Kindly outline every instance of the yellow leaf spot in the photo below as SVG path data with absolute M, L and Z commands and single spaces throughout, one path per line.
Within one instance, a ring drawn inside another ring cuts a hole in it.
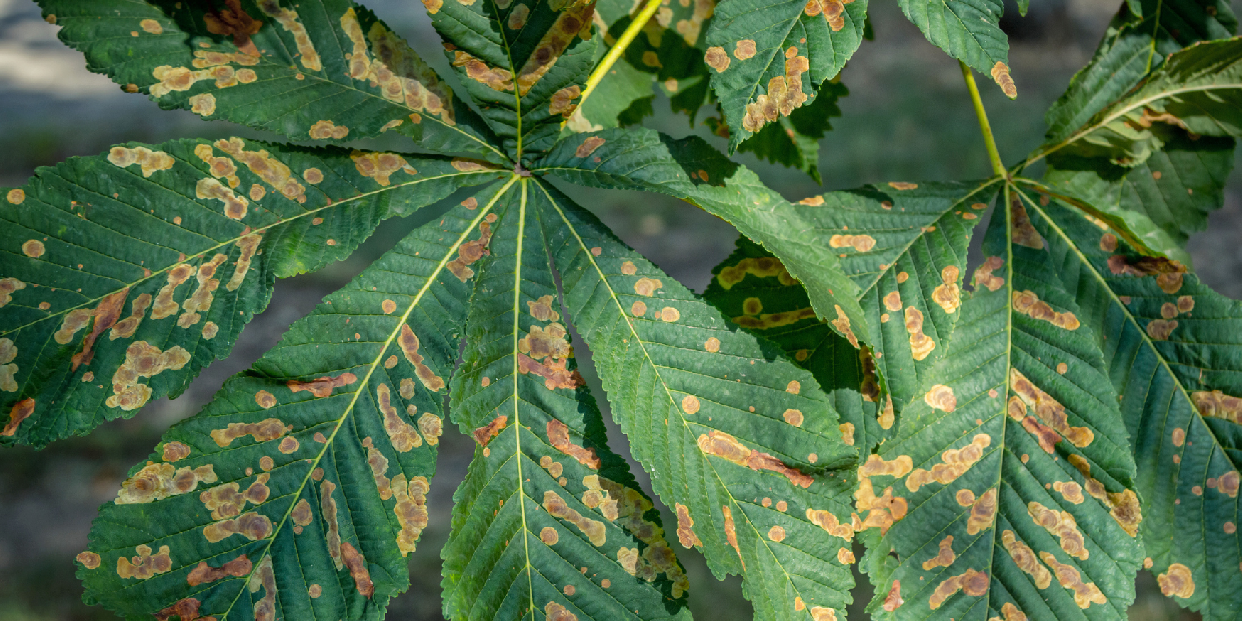
M 154 172 L 171 169 L 175 162 L 173 158 L 166 153 L 158 151 L 152 151 L 144 147 L 127 148 L 118 146 L 111 149 L 108 156 L 109 162 L 119 167 L 124 168 L 137 163 L 141 170 L 144 177 L 150 177 Z
M 1073 592 L 1076 605 L 1085 610 L 1093 603 L 1106 604 L 1107 600 L 1097 586 L 1091 582 L 1084 583 L 1081 578 L 1081 573 L 1071 565 L 1059 563 L 1051 553 L 1045 552 L 1040 552 L 1040 557 L 1052 570 L 1061 586 Z
M 958 449 L 948 449 L 942 453 L 943 463 L 936 464 L 930 471 L 920 468 L 914 470 L 906 480 L 906 486 L 909 491 L 916 492 L 924 485 L 934 482 L 947 485 L 961 476 L 983 457 L 983 452 L 991 443 L 991 437 L 986 434 L 976 434 L 970 443 Z
M 875 245 L 876 241 L 872 236 L 866 235 L 842 235 L 838 234 L 832 236 L 829 241 L 829 245 L 834 248 L 840 248 L 851 247 L 860 252 L 866 252 L 872 249 Z
M 995 82 L 1000 86 L 1005 95 L 1012 99 L 1016 97 L 1017 92 L 1015 83 L 1010 75 L 1009 68 L 1005 63 L 998 61 L 992 68 L 990 73 Z
M 153 555 L 150 547 L 144 544 L 139 544 L 135 549 L 138 555 L 131 558 L 121 557 L 117 559 L 117 573 L 120 578 L 145 580 L 172 570 L 172 561 L 170 557 L 170 549 L 168 545 L 161 546 L 158 552 Z
M 214 95 L 210 93 L 204 93 L 192 96 L 188 100 L 191 105 L 191 112 L 199 115 L 203 117 L 211 116 L 214 112 L 216 107 L 216 100 Z
M 797 409 L 786 409 L 782 415 L 784 419 L 787 423 L 796 427 L 801 427 L 804 420 L 804 417 L 801 411 Z
M 45 245 L 39 240 L 32 239 L 25 242 L 22 246 L 22 252 L 27 256 L 33 258 L 38 258 L 45 254 Z
M 924 395 L 924 402 L 930 407 L 950 413 L 956 410 L 957 401 L 952 388 L 944 385 L 936 384 Z

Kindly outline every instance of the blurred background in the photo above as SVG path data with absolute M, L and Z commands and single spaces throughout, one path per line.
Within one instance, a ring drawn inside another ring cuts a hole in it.
M 151 403 L 133 419 L 107 423 L 90 436 L 59 442 L 40 452 L 20 448 L 0 450 L 0 621 L 76 621 L 116 619 L 107 610 L 83 605 L 73 557 L 86 547 L 86 536 L 98 506 L 114 497 L 128 469 L 148 456 L 165 427 L 198 411 L 229 376 L 244 369 L 274 344 L 291 322 L 309 312 L 323 295 L 347 282 L 412 228 L 437 215 L 430 208 L 423 215 L 387 222 L 353 257 L 318 273 L 278 282 L 271 306 L 245 330 L 230 359 L 210 365 L 180 398 Z M 957 62 L 926 42 L 893 2 L 872 0 L 870 10 L 877 40 L 864 43 L 841 75 L 851 94 L 839 103 L 843 113 L 820 146 L 821 188 L 805 175 L 743 155 L 735 159 L 756 170 L 768 185 L 793 200 L 825 191 L 893 180 L 924 181 L 985 177 L 990 169 Z M 163 111 L 143 96 L 125 94 L 106 77 L 86 72 L 81 55 L 61 45 L 30 0 L 0 0 L 0 186 L 20 186 L 39 168 L 71 157 L 104 153 L 111 144 L 129 141 L 156 142 L 188 136 L 274 138 L 222 122 L 206 122 L 188 112 Z M 1038 0 L 1023 19 L 1011 2 L 1002 24 L 1011 38 L 1010 64 L 1021 95 L 1011 102 L 984 76 L 979 81 L 1002 156 L 1009 162 L 1037 146 L 1044 132 L 1043 113 L 1090 57 L 1119 0 Z M 731 252 L 737 233 L 727 224 L 684 203 L 660 195 L 582 190 L 561 184 L 573 197 L 589 197 L 588 205 L 628 243 L 687 286 L 701 292 L 710 278 L 710 269 Z M 440 548 L 447 537 L 453 490 L 465 474 L 473 442 L 448 425 L 429 499 L 431 522 L 411 560 L 412 586 L 389 607 L 390 620 L 440 620 Z M 1189 246 L 1196 270 L 1206 282 L 1228 297 L 1242 298 L 1242 178 L 1235 169 L 1222 208 L 1211 216 L 1208 230 L 1193 237 Z M 691 604 L 696 617 L 722 621 L 751 619 L 751 606 L 742 598 L 739 579 L 716 582 L 697 553 L 676 547 L 692 579 Z M 437 37 L 419 3 L 408 0 L 362 0 L 438 69 L 447 70 Z M 1199 619 L 1162 596 L 1151 574 L 1140 572 L 1138 597 L 1129 614 L 1134 620 Z M 687 117 L 667 115 L 667 102 L 656 100 L 657 117 L 646 124 L 679 137 L 692 132 L 724 145 L 701 127 L 690 129 Z M 859 575 L 849 619 L 864 619 L 871 592 Z M 579 356 L 586 375 L 607 409 L 587 356 Z M 609 435 L 617 453 L 627 454 L 625 439 L 613 426 Z M 368 143 L 403 150 L 401 142 Z M 641 469 L 631 464 L 645 486 Z

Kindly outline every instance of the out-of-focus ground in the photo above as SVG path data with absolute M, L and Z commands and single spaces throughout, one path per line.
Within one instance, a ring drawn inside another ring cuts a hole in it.
M 420 221 L 416 217 L 387 223 L 354 257 L 321 272 L 279 282 L 271 306 L 246 329 L 232 356 L 209 367 L 179 399 L 154 402 L 133 419 L 103 425 L 92 436 L 59 442 L 40 452 L 20 448 L 0 450 L 0 621 L 66 621 L 115 619 L 108 611 L 82 605 L 72 556 L 85 548 L 87 532 L 98 505 L 113 498 L 128 468 L 147 457 L 163 429 L 198 410 L 231 374 L 241 371 L 271 346 L 291 322 L 309 312 L 323 295 L 345 283 Z M 926 42 L 892 2 L 873 2 L 870 10 L 877 38 L 854 55 L 842 78 L 852 93 L 840 103 L 844 113 L 820 147 L 825 190 L 893 180 L 947 180 L 986 176 L 990 170 L 957 63 Z M 128 141 L 158 142 L 184 136 L 264 135 L 221 122 L 205 122 L 187 112 L 162 111 L 141 95 L 125 95 L 105 77 L 88 73 L 79 54 L 62 46 L 29 0 L 0 0 L 0 186 L 19 186 L 38 168 L 71 156 L 101 154 L 112 144 Z M 1021 95 L 1010 102 L 984 77 L 980 81 L 1002 155 L 1010 161 L 1036 147 L 1044 131 L 1043 112 L 1089 57 L 1117 5 L 1116 0 L 1040 0 L 1026 19 L 1017 19 L 1015 6 L 1008 7 L 1005 24 L 1011 31 L 1011 66 Z M 574 189 L 561 184 L 586 203 L 625 240 L 686 285 L 701 291 L 710 278 L 710 269 L 731 251 L 736 234 L 728 225 L 688 205 L 659 195 Z M 447 537 L 453 490 L 466 471 L 473 443 L 448 425 L 429 501 L 431 522 L 411 559 L 412 589 L 391 604 L 389 619 L 440 619 L 439 549 Z M 1242 210 L 1240 177 L 1235 171 L 1221 209 L 1212 215 L 1208 231 L 1194 236 L 1189 247 L 1200 275 L 1220 293 L 1242 298 Z M 696 553 L 677 549 L 692 578 L 691 603 L 697 617 L 723 621 L 752 617 L 737 579 L 715 582 Z M 438 40 L 418 3 L 395 0 L 363 0 L 438 68 L 445 68 Z M 1196 619 L 1160 594 L 1150 573 L 1142 572 L 1132 620 Z M 806 176 L 741 156 L 768 184 L 793 200 L 824 191 Z M 689 131 L 684 115 L 647 122 L 676 136 Z M 859 587 L 849 618 L 860 620 L 871 589 Z M 625 454 L 625 437 L 611 428 L 614 449 Z M 584 357 L 584 368 L 597 393 L 599 388 Z

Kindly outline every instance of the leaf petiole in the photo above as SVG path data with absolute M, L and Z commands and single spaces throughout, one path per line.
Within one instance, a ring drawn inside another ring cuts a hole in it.
M 959 61 L 963 76 L 970 94 L 983 136 L 993 170 L 996 175 L 1003 177 L 1007 176 L 1007 172 L 1001 160 L 989 122 L 971 69 L 963 62 Z
M 592 92 L 636 37 L 639 32 L 656 12 L 661 5 L 661 0 L 648 0 L 646 6 L 637 14 L 632 22 L 621 35 L 586 81 L 584 90 L 578 104 L 580 110 Z M 562 129 L 571 117 L 567 117 L 561 124 Z

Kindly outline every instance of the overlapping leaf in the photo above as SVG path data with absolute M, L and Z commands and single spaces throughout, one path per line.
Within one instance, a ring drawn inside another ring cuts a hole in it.
M 1092 327 L 1098 347 L 1104 352 L 1111 383 L 1122 398 L 1120 404 L 1138 466 L 1137 490 L 1144 500 L 1142 534 L 1150 562 L 1144 564 L 1156 574 L 1162 591 L 1183 606 L 1203 612 L 1205 619 L 1235 619 L 1242 590 L 1242 544 L 1236 532 L 1241 517 L 1238 495 L 1242 429 L 1238 413 L 1242 408 L 1242 361 L 1238 358 L 1242 305 L 1215 293 L 1174 260 L 1141 256 L 1110 230 L 1093 223 L 1053 195 L 1047 202 L 1033 200 L 1028 203 L 1040 216 L 1034 223 L 1049 244 L 1055 270 L 1077 298 L 1083 322 Z
M 885 572 L 873 605 L 879 618 L 989 619 L 994 618 L 1123 619 L 1134 596 L 1133 581 L 1140 562 L 1138 497 L 1129 487 L 1135 470 L 1118 409 L 1092 329 L 1078 318 L 1081 312 L 1055 275 L 1054 267 L 1021 202 L 997 212 L 984 243 L 985 263 L 974 273 L 975 292 L 961 304 L 961 319 L 934 374 L 904 412 L 898 438 L 888 441 L 860 469 L 856 505 L 864 529 L 878 528 L 883 535 L 877 556 L 893 552 L 897 558 Z
M 606 131 L 562 140 L 535 167 L 536 172 L 549 173 L 592 187 L 656 191 L 684 199 L 733 224 L 746 236 L 762 244 L 781 259 L 790 273 L 806 286 L 812 305 L 819 317 L 836 321 L 834 329 L 868 341 L 872 331 L 858 302 L 858 286 L 840 269 L 836 251 L 818 240 L 804 237 L 800 232 L 812 229 L 793 205 L 762 184 L 752 171 L 732 163 L 696 136 L 676 141 L 650 129 Z
M 641 32 L 583 105 L 583 110 L 570 119 L 568 127 L 576 131 L 596 131 L 621 124 L 633 124 L 652 112 L 653 86 L 657 83 L 670 100 L 672 110 L 688 112 L 692 123 L 696 113 L 709 97 L 708 71 L 702 57 L 706 48 L 706 32 L 715 10 L 716 0 L 695 0 L 684 2 L 670 2 L 660 7 L 653 18 L 644 25 Z M 647 4 L 630 0 L 603 0 L 595 5 L 598 16 L 607 27 L 596 34 L 604 39 L 600 48 L 611 47 Z
M 867 0 L 778 0 L 773 2 L 752 0 L 724 0 L 718 7 L 707 33 L 706 63 L 711 70 L 711 85 L 720 101 L 730 132 L 730 151 L 768 124 L 776 122 L 813 101 L 822 82 L 836 76 L 861 43 L 865 28 Z
M 1223 189 L 1233 165 L 1235 142 L 1233 138 L 1211 137 L 1190 137 L 1180 132 L 1167 140 L 1161 150 L 1154 152 L 1142 163 L 1132 167 L 1118 166 L 1101 157 L 1087 158 L 1052 156 L 1043 180 L 1058 191 L 1080 198 L 1104 213 L 1121 220 L 1140 239 L 1143 246 L 1189 265 L 1190 256 L 1185 247 L 1190 235 L 1206 228 L 1208 215 L 1223 205 Z
M 560 131 L 560 122 L 572 116 L 595 60 L 596 42 L 592 35 L 595 4 L 588 0 L 558 0 L 554 2 L 536 2 L 532 0 L 510 0 L 503 2 L 461 2 L 457 0 L 429 0 L 425 3 L 436 28 L 448 41 L 446 52 L 470 95 L 481 107 L 485 119 L 502 140 L 505 151 L 521 162 L 525 153 L 537 153 L 552 145 Z
M 274 279 L 314 270 L 346 257 L 384 218 L 408 213 L 443 198 L 459 186 L 487 182 L 496 173 L 472 161 L 326 149 L 314 151 L 232 138 L 218 141 L 185 140 L 156 145 L 115 146 L 107 156 L 76 158 L 41 172 L 21 189 L 4 190 L 0 257 L 0 361 L 0 411 L 8 416 L 0 441 L 39 445 L 86 431 L 107 420 L 132 413 L 153 398 L 180 392 L 204 365 L 226 356 L 244 325 L 267 305 Z
M 1205 227 L 1207 213 L 1221 206 L 1221 190 L 1232 166 L 1233 132 L 1214 121 L 1198 122 L 1194 130 L 1178 118 L 1177 107 L 1169 114 L 1163 100 L 1209 118 L 1233 113 L 1199 109 L 1195 96 L 1237 108 L 1219 96 L 1238 86 L 1203 83 L 1207 73 L 1225 69 L 1228 62 L 1203 70 L 1188 69 L 1209 50 L 1200 46 L 1171 56 L 1173 66 L 1157 69 L 1142 86 L 1144 104 L 1126 93 L 1163 62 L 1165 56 L 1207 38 L 1229 36 L 1237 27 L 1229 7 L 1218 3 L 1174 2 L 1143 7 L 1143 16 L 1132 15 L 1130 6 L 1124 4 L 1090 65 L 1077 75 L 1067 91 L 1048 114 L 1050 147 L 1046 182 L 1060 191 L 1076 196 L 1104 212 L 1122 219 L 1148 249 L 1188 262 L 1189 255 L 1183 248 L 1190 234 Z M 1210 88 L 1204 94 L 1178 94 L 1184 89 Z M 1106 109 L 1122 115 L 1106 122 Z M 1218 58 L 1227 44 L 1215 43 Z M 1121 111 L 1128 101 L 1134 109 L 1128 113 Z M 1223 55 L 1237 57 L 1236 47 Z M 1188 97 L 1190 101 L 1178 103 L 1178 97 Z
M 213 403 L 201 413 L 169 429 L 152 461 L 133 470 L 114 501 L 105 505 L 93 527 L 88 550 L 77 556 L 88 597 L 128 617 L 246 619 L 379 618 L 388 599 L 407 587 L 407 559 L 427 522 L 426 495 L 443 422 L 443 398 L 456 358 L 473 264 L 490 239 L 488 216 L 501 189 L 487 191 L 411 235 L 291 329 L 251 370 L 230 380 Z
M 105 0 L 86 2 L 67 0 L 38 0 L 47 20 L 60 26 L 62 41 L 85 54 L 89 69 L 106 74 L 129 92 L 145 92 L 164 108 L 187 108 L 207 119 L 224 119 L 302 140 L 333 140 L 367 138 L 391 129 L 418 141 L 422 147 L 443 152 L 472 153 L 499 162 L 505 158 L 482 122 L 400 38 L 369 12 L 348 0 L 261 0 L 253 3 L 236 0 L 208 3 L 161 0 Z
M 972 68 L 991 77 L 1008 97 L 1016 98 L 1017 89 L 1007 64 L 1008 40 L 999 23 L 1004 7 L 1002 0 L 965 0 L 949 2 L 944 0 L 899 0 L 899 4 L 905 14 L 924 34 L 929 41 Z
M 577 373 L 541 230 L 525 182 L 511 190 L 493 228 L 490 258 L 481 262 L 470 310 L 462 369 L 453 382 L 454 418 L 478 443 L 471 469 L 456 495 L 452 536 L 445 548 L 445 616 L 456 619 L 518 618 L 539 610 L 551 618 L 568 613 L 579 619 L 655 619 L 690 615 L 684 608 L 688 580 L 667 541 L 652 502 L 639 490 L 624 461 L 607 448 L 602 416 Z
M 871 352 L 866 349 L 857 349 L 825 323 L 806 311 L 811 307 L 805 289 L 785 271 L 777 259 L 757 244 L 741 236 L 734 252 L 713 270 L 714 277 L 703 294 L 705 299 L 735 323 L 779 345 L 799 366 L 810 371 L 823 390 L 828 393 L 846 428 L 845 442 L 854 444 L 864 456 L 893 429 L 894 413 L 891 395 L 881 395 L 881 387 Z M 739 282 L 732 278 L 739 270 L 747 273 Z M 722 282 L 731 283 L 727 289 Z
M 1242 134 L 1242 40 L 1230 39 L 1223 41 L 1201 42 L 1174 54 L 1139 86 L 1097 113 L 1091 120 L 1064 139 L 1050 142 L 1039 150 L 1029 162 L 1054 153 L 1084 157 L 1105 157 L 1122 166 L 1133 166 L 1143 162 L 1179 129 L 1191 135 L 1236 137 Z
M 1227 38 L 1236 32 L 1237 23 L 1229 4 L 1218 0 L 1134 0 L 1122 4 L 1089 64 L 1075 75 L 1066 91 L 1046 114 L 1049 140 L 1059 140 L 1070 136 L 1100 111 L 1122 97 L 1154 69 L 1162 64 L 1166 56 L 1199 41 Z
M 957 320 L 964 264 L 971 230 L 996 193 L 997 181 L 948 184 L 893 184 L 825 194 L 789 206 L 799 226 L 784 234 L 797 234 L 805 243 L 818 242 L 825 250 L 837 253 L 841 270 L 855 284 L 867 324 L 874 327 L 870 336 L 858 335 L 880 352 L 873 362 L 898 409 L 912 398 L 928 372 L 944 352 L 943 346 Z M 787 329 L 810 328 L 818 322 L 811 308 L 790 306 L 798 297 L 783 297 L 770 307 L 762 295 L 751 304 L 744 298 L 736 300 L 734 321 L 748 328 L 778 335 Z M 717 269 L 714 284 L 727 291 L 754 278 L 793 284 L 783 265 L 757 256 L 724 261 Z M 838 319 L 830 325 L 851 338 Z M 766 256 L 786 257 L 779 252 Z
M 733 328 L 712 308 L 611 236 L 596 219 L 550 188 L 540 183 L 532 199 L 549 239 L 551 254 L 561 276 L 566 305 L 584 341 L 592 348 L 594 362 L 612 403 L 614 415 L 630 439 L 634 454 L 651 475 L 655 490 L 677 516 L 677 537 L 684 547 L 700 547 L 716 574 L 742 573 L 744 592 L 762 618 L 789 619 L 832 614 L 849 602 L 849 538 L 835 529 L 848 501 L 842 473 L 826 470 L 852 463 L 854 450 L 843 444 L 837 414 L 810 374 L 781 359 L 777 349 Z

